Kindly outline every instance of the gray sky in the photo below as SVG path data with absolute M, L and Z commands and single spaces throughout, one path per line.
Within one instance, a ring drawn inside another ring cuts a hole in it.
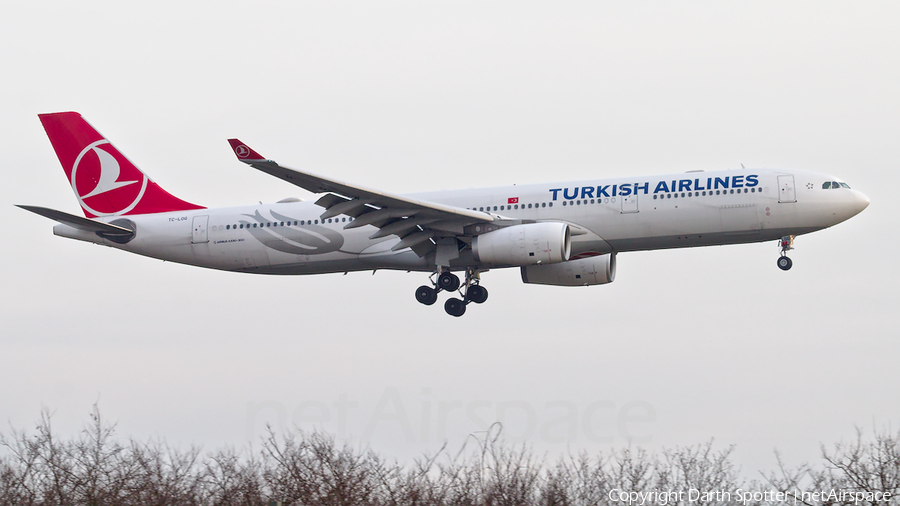
M 18 2 L 5 7 L 0 24 L 2 174 L 0 218 L 6 226 L 0 249 L 0 420 L 28 429 L 46 406 L 61 433 L 75 434 L 95 401 L 124 435 L 214 448 L 256 441 L 265 425 L 319 427 L 391 457 L 407 460 L 448 440 L 454 450 L 484 421 L 502 420 L 510 439 L 550 454 L 624 446 L 631 440 L 651 449 L 707 441 L 738 445 L 735 457 L 747 473 L 776 467 L 771 450 L 779 448 L 791 464 L 818 458 L 819 445 L 853 437 L 855 425 L 870 430 L 900 423 L 900 381 L 896 381 L 898 312 L 896 206 L 900 63 L 897 2 L 682 2 L 676 3 L 372 2 L 155 2 L 140 8 L 118 2 Z M 843 225 L 797 239 L 793 271 L 777 270 L 775 243 L 622 254 L 615 284 L 576 289 L 522 285 L 517 269 L 485 274 L 490 300 L 457 320 L 413 300 L 424 275 L 386 272 L 306 277 L 266 277 L 219 272 L 162 262 L 52 236 L 52 222 L 12 207 L 18 202 L 80 212 L 36 114 L 76 109 L 144 170 L 178 197 L 214 208 L 309 194 L 235 162 L 225 139 L 234 135 L 281 163 L 396 192 L 758 166 L 811 169 L 838 175 L 871 198 L 870 208 Z

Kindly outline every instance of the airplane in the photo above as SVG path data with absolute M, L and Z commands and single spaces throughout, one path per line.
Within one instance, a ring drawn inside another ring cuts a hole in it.
M 158 259 L 226 271 L 278 275 L 300 275 L 388 269 L 430 273 L 429 283 L 416 288 L 415 299 L 425 305 L 434 305 L 440 292 L 456 293 L 443 304 L 448 315 L 461 317 L 470 303 L 483 304 L 489 296 L 480 275 L 491 269 L 520 268 L 523 283 L 563 286 L 601 285 L 614 281 L 618 252 L 779 241 L 778 267 L 785 271 L 793 267 L 787 252 L 793 249 L 794 237 L 827 228 L 855 216 L 868 206 L 870 199 L 837 177 L 804 170 L 742 169 L 495 187 L 398 195 L 279 165 L 237 139 L 227 140 L 239 162 L 321 196 L 313 202 L 290 198 L 275 203 L 211 209 L 174 197 L 140 170 L 75 111 L 38 115 L 83 211 L 84 217 L 38 206 L 18 206 L 58 222 L 53 228 L 54 235 L 107 246 Z M 455 272 L 465 273 L 462 282 Z

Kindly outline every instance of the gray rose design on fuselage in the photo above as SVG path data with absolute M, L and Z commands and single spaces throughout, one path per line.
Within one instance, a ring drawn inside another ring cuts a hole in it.
M 266 219 L 257 210 L 254 215 L 244 215 L 254 221 L 241 221 L 252 236 L 262 244 L 267 247 L 290 254 L 303 255 L 317 255 L 337 251 L 343 246 L 344 238 L 339 232 L 320 225 L 292 225 L 299 220 L 272 212 L 273 220 Z

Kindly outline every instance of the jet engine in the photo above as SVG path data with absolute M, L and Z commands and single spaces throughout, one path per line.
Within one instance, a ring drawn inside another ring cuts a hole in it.
M 562 286 L 586 286 L 610 283 L 614 281 L 616 270 L 616 253 L 602 255 L 547 265 L 530 265 L 521 267 L 521 275 L 524 283 L 540 284 Z
M 477 261 L 495 265 L 523 266 L 564 262 L 569 258 L 571 250 L 571 233 L 568 225 L 560 222 L 541 222 L 529 224 L 514 225 L 480 235 L 475 237 L 472 243 L 473 254 Z

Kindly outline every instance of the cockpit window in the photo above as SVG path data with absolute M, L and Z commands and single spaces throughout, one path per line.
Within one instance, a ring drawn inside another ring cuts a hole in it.
M 823 183 L 822 188 L 825 189 L 830 189 L 832 183 L 829 181 L 827 181 Z
M 850 189 L 850 187 L 847 183 L 842 182 L 841 181 L 840 186 L 847 189 Z

